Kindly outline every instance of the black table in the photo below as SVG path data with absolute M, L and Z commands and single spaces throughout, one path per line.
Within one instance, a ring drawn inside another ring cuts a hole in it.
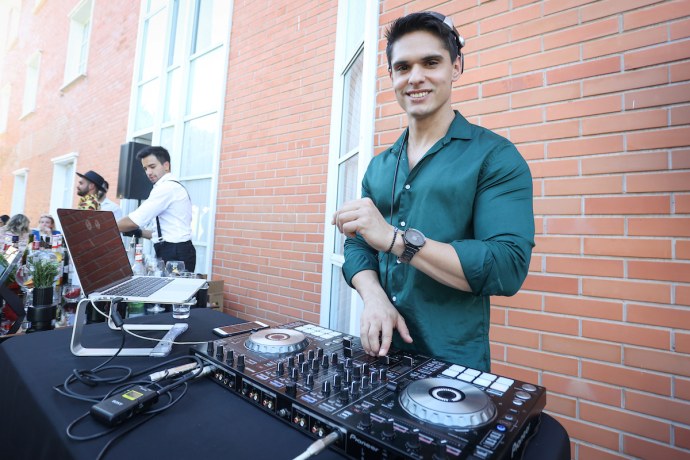
M 14 337 L 0 344 L 0 405 L 3 414 L 0 419 L 0 457 L 23 459 L 94 459 L 113 434 L 92 441 L 76 442 L 66 437 L 65 430 L 69 423 L 90 409 L 91 403 L 78 401 L 59 395 L 53 388 L 63 382 L 72 369 L 91 369 L 107 359 L 103 357 L 76 357 L 69 352 L 70 328 Z M 314 440 L 212 382 L 207 377 L 192 382 L 187 393 L 177 404 L 138 427 L 113 445 L 105 455 L 105 459 L 198 458 L 264 458 L 291 459 L 303 452 Z M 560 424 L 544 413 L 539 431 L 529 443 L 525 459 L 568 459 L 570 455 L 567 435 Z M 190 329 L 178 337 L 178 341 L 207 341 L 217 338 L 212 332 L 213 327 L 236 323 L 240 320 L 210 309 L 194 309 L 189 320 Z M 97 346 L 118 347 L 121 336 L 102 323 L 85 326 L 83 342 Z M 111 364 L 125 365 L 137 370 L 147 368 L 157 361 L 188 354 L 188 346 L 176 345 L 168 358 L 129 357 L 115 359 Z M 170 313 L 138 318 L 139 323 L 174 323 Z M 89 418 L 78 429 L 79 434 L 102 430 L 103 426 Z M 327 449 L 315 458 L 322 459 L 341 459 L 341 455 Z M 128 338 L 125 346 L 151 346 L 149 342 Z

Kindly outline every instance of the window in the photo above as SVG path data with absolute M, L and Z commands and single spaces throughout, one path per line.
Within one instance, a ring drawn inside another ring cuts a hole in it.
M 28 174 L 28 168 L 23 168 L 13 172 L 14 178 L 14 184 L 12 197 L 11 210 L 10 214 L 13 215 L 24 212 L 25 206 L 26 187 Z
M 330 215 L 345 202 L 359 197 L 361 193 L 361 181 L 367 165 L 373 154 L 373 135 L 375 112 L 376 57 L 378 42 L 378 10 L 376 2 L 339 2 L 331 120 L 331 131 L 327 194 L 327 202 L 321 304 L 321 325 L 353 334 L 359 334 L 359 318 L 362 306 L 361 300 L 345 282 L 340 269 L 344 261 L 343 248 L 345 238 L 330 223 Z
M 50 213 L 55 216 L 57 208 L 71 208 L 73 202 L 75 185 L 76 163 L 78 155 L 75 151 L 62 156 L 52 159 L 53 167 L 53 174 L 50 205 Z
M 18 37 L 20 19 L 21 5 L 21 0 L 9 0 L 1 3 L 4 3 L 0 7 L 0 30 L 3 37 L 5 49 L 10 49 L 16 41 Z
M 79 77 L 86 74 L 93 9 L 93 0 L 82 0 L 72 11 L 69 15 L 70 23 L 66 62 L 63 87 L 68 85 Z
M 5 84 L 0 91 L 0 133 L 4 133 L 7 128 L 10 104 L 11 87 L 9 84 Z
M 197 273 L 208 273 L 211 269 L 215 195 L 217 187 L 222 115 L 227 70 L 228 46 L 233 2 L 228 0 L 147 0 L 142 3 L 135 85 L 131 108 L 133 122 L 128 136 L 133 139 L 145 137 L 154 145 L 162 145 L 170 152 L 172 171 L 189 192 L 192 202 L 192 239 L 197 251 Z
M 36 101 L 38 89 L 40 63 L 41 61 L 41 53 L 37 50 L 27 61 L 24 95 L 22 110 L 22 117 L 36 110 Z

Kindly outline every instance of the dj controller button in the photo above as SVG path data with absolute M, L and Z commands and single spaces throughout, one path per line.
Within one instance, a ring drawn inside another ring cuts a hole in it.
M 454 378 L 460 373 L 450 368 L 448 369 L 447 369 L 442 372 L 442 375 L 447 376 L 451 378 Z
M 515 396 L 523 400 L 529 400 L 531 397 L 532 396 L 528 393 L 524 391 L 516 391 Z
M 491 381 L 480 377 L 480 378 L 475 379 L 473 383 L 476 385 L 483 387 L 488 387 L 491 383 Z
M 505 416 L 504 414 L 504 419 L 512 422 L 513 421 L 515 420 L 515 416 L 511 414 L 506 414 Z
M 484 372 L 484 373 L 481 374 L 481 378 L 491 381 L 492 381 L 496 380 L 497 376 L 496 375 Z
M 486 449 L 479 446 L 477 446 L 474 452 L 474 454 L 477 458 L 482 459 L 487 459 L 491 457 L 492 453 L 492 451 Z
M 465 369 L 466 371 L 466 367 L 455 364 L 453 364 L 448 368 L 459 373 L 464 371 Z
M 464 373 L 470 375 L 475 376 L 475 377 L 480 375 L 481 373 L 481 371 L 474 369 L 469 369 L 469 368 L 465 370 Z
M 513 384 L 514 382 L 514 380 L 503 377 L 499 377 L 496 381 L 496 382 L 509 386 Z
M 535 392 L 537 389 L 537 387 L 531 384 L 525 383 L 522 384 L 522 389 L 529 392 Z
M 495 382 L 491 384 L 490 388 L 494 389 L 501 392 L 506 392 L 509 388 L 509 386 L 498 382 Z
M 468 373 L 463 373 L 459 375 L 458 374 L 457 379 L 467 382 L 472 382 L 473 379 L 474 381 L 475 376 L 467 374 Z
M 524 401 L 520 399 L 514 399 L 513 401 L 513 405 L 518 406 L 522 406 L 524 403 Z
M 496 430 L 500 432 L 505 432 L 507 429 L 508 428 L 504 425 L 500 423 L 496 425 Z

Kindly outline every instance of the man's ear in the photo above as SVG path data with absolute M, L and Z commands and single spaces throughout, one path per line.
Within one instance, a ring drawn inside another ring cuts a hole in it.
M 462 73 L 462 68 L 461 57 L 457 56 L 453 64 L 452 71 L 452 80 L 453 82 L 457 81 Z
M 164 169 L 166 172 L 170 172 L 171 171 L 170 162 L 166 161 L 167 162 L 163 163 Z

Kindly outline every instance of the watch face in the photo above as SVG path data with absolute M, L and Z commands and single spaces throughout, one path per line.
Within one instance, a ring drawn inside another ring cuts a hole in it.
M 415 229 L 409 229 L 404 233 L 405 240 L 413 245 L 418 246 L 422 246 L 425 242 L 425 238 L 423 234 L 419 231 Z

